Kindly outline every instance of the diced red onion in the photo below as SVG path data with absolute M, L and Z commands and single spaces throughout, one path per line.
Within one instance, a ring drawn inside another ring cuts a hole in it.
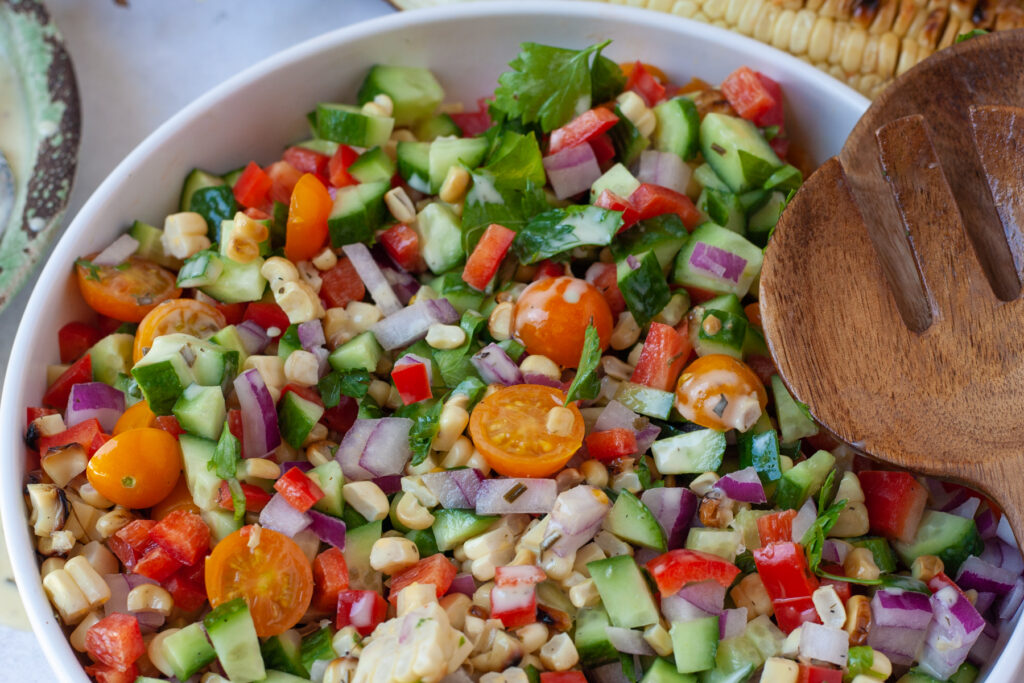
M 935 478 L 927 477 L 923 479 L 928 490 L 932 505 L 930 506 L 941 510 L 952 500 L 954 494 L 946 488 L 945 482 Z
M 233 382 L 241 410 L 244 451 L 248 458 L 262 458 L 280 445 L 281 441 L 276 408 L 272 397 L 257 369 L 251 368 L 238 375 Z
M 611 506 L 605 493 L 589 485 L 581 485 L 565 491 L 558 495 L 552 508 L 544 542 L 550 542 L 550 550 L 560 557 L 565 557 L 573 553 L 593 538 L 598 531 Z
M 661 599 L 661 612 L 668 621 L 673 622 L 686 622 L 709 616 L 712 616 L 719 611 L 709 612 L 704 610 L 685 599 L 677 593 L 669 596 L 663 596 Z
M 418 291 L 420 287 L 420 283 L 409 273 L 403 270 L 384 266 L 380 268 L 384 276 L 403 305 L 407 305 L 412 298 Z
M 291 538 L 311 525 L 311 516 L 294 508 L 280 493 L 276 493 L 262 510 L 259 517 L 259 522 L 262 526 L 279 532 Z
M 390 495 L 396 493 L 401 490 L 401 484 L 402 476 L 398 474 L 375 477 L 373 481 L 382 491 L 386 495 Z
M 356 419 L 344 436 L 335 455 L 335 460 L 340 464 L 346 481 L 361 481 L 374 479 L 375 475 L 362 467 L 359 461 L 365 449 L 367 441 L 376 427 L 376 421 L 372 419 Z
M 702 610 L 711 614 L 720 613 L 724 608 L 726 588 L 716 581 L 709 580 L 705 581 L 693 582 L 682 587 L 676 594 Z
M 125 398 L 122 391 L 106 384 L 101 382 L 87 382 L 75 384 L 71 387 L 65 417 L 67 426 L 71 427 L 92 418 L 98 419 L 104 431 L 108 433 L 112 431 L 117 421 L 125 410 Z
M 688 489 L 680 487 L 659 487 L 645 490 L 641 495 L 641 500 L 648 508 L 661 526 L 665 534 L 668 549 L 682 548 L 698 505 L 698 501 L 696 495 Z
M 810 622 L 802 623 L 799 650 L 801 656 L 834 664 L 841 667 L 846 665 L 849 651 L 849 636 L 845 630 Z
M 909 665 L 916 661 L 924 642 L 927 628 L 932 618 L 932 610 L 928 595 L 897 589 L 884 589 L 876 592 L 871 602 L 872 626 L 868 635 L 868 645 L 883 652 L 895 662 L 904 665 Z
M 996 655 L 997 637 L 987 633 L 984 629 L 969 652 L 968 657 L 970 661 L 982 666 L 993 660 Z
M 969 556 L 961 565 L 955 579 L 956 583 L 964 590 L 971 589 L 992 592 L 1002 595 L 1009 593 L 1019 575 L 1011 572 L 989 563 L 976 556 Z
M 122 263 L 138 250 L 139 243 L 136 239 L 127 234 L 123 234 L 99 253 L 96 257 L 92 259 L 92 263 L 97 266 L 116 266 Z
M 490 343 L 473 356 L 471 358 L 471 362 L 478 372 L 485 383 L 490 384 L 498 383 L 506 386 L 523 383 L 523 374 L 517 365 L 501 347 L 494 343 Z
M 939 508 L 944 512 L 950 512 L 972 498 L 968 490 L 959 486 L 951 494 L 944 504 Z
M 637 451 L 642 454 L 647 452 L 651 446 L 657 439 L 662 428 L 649 422 L 643 428 L 637 431 L 635 436 L 637 443 Z
M 309 527 L 320 539 L 320 540 L 341 550 L 345 550 L 346 532 L 346 524 L 342 520 L 310 508 L 306 513 L 309 517 L 311 521 Z
M 136 617 L 139 623 L 140 629 L 144 634 L 152 633 L 163 625 L 166 619 L 161 613 L 150 611 L 142 611 L 132 612 L 127 609 L 127 595 L 132 589 L 144 584 L 160 585 L 155 581 L 139 574 L 109 574 L 102 577 L 110 589 L 110 598 L 103 604 L 104 616 L 108 616 L 115 613 L 121 613 Z
M 669 152 L 662 152 L 651 150 L 645 150 L 641 154 L 637 163 L 637 169 L 636 178 L 642 183 L 648 183 L 668 188 L 680 193 L 685 194 L 693 172 L 677 153 Z
M 1016 576 L 1024 573 L 1024 557 L 1022 557 L 1020 551 L 1015 547 L 1006 544 L 1001 541 L 998 541 L 1002 559 L 999 565 L 1001 568 L 1010 572 Z
M 601 170 L 593 149 L 588 145 L 577 145 L 560 151 L 543 159 L 543 163 L 548 179 L 555 194 L 560 199 L 567 199 L 588 190 L 595 181 L 601 177 Z
M 998 538 L 1013 548 L 1018 548 L 1017 542 L 1009 523 L 1007 516 L 1003 515 L 999 520 L 997 527 L 996 534 Z
M 565 389 L 565 383 L 551 378 L 540 373 L 523 373 L 523 384 L 532 384 L 550 387 L 563 390 Z
M 632 654 L 646 656 L 656 655 L 656 653 L 646 641 L 640 631 L 631 629 L 612 626 L 606 626 L 606 633 L 609 643 L 620 653 Z
M 917 661 L 924 641 L 925 631 L 921 630 L 904 629 L 897 627 L 872 625 L 868 635 L 868 645 L 884 654 L 895 664 L 903 666 L 911 666 Z
M 318 378 L 322 378 L 330 372 L 329 359 L 330 353 L 326 347 L 322 346 L 313 349 L 311 353 L 316 357 L 318 366 Z
M 458 313 L 446 299 L 436 300 L 418 300 L 414 303 L 375 323 L 371 329 L 377 341 L 387 350 L 402 348 L 425 337 L 430 326 L 436 323 L 452 324 L 458 320 Z
M 999 596 L 996 593 L 984 591 L 977 591 L 974 605 L 978 612 L 984 615 L 995 602 Z
M 375 424 L 373 432 L 369 436 L 358 462 L 360 467 L 375 477 L 399 474 L 403 472 L 412 455 L 409 443 L 409 434 L 414 422 L 408 418 L 387 417 L 374 420 Z
M 990 506 L 986 505 L 982 507 L 975 519 L 977 528 L 980 536 L 985 540 L 996 536 L 997 522 L 995 514 Z
M 588 670 L 586 680 L 592 683 L 631 683 L 631 679 L 627 678 L 624 673 L 620 662 L 617 661 Z M 447 679 L 442 681 L 442 683 L 448 683 Z M 464 683 L 460 681 L 456 683 Z
M 270 338 L 265 329 L 252 320 L 246 320 L 235 326 L 238 333 L 239 338 L 246 353 L 251 355 L 262 353 L 270 343 Z
M 842 565 L 844 563 L 847 556 L 853 547 L 850 543 L 837 539 L 826 539 L 823 545 L 822 554 L 822 559 L 827 563 Z
M 507 479 L 485 479 L 480 484 L 476 500 L 476 513 L 481 515 L 522 513 L 543 514 L 551 510 L 558 494 L 556 482 L 552 479 L 544 478 L 509 478 Z M 513 490 L 518 491 L 518 495 L 512 495 Z
M 793 541 L 800 543 L 806 533 L 816 521 L 817 517 L 817 507 L 812 497 L 805 502 L 798 512 L 792 523 L 792 535 Z
M 997 617 L 1003 621 L 1007 621 L 1013 618 L 1024 601 L 1024 578 L 1018 578 L 1014 583 L 1013 587 L 1005 596 L 1000 603 L 997 613 Z
M 934 615 L 928 629 L 918 666 L 927 673 L 941 680 L 950 678 L 966 659 L 969 652 L 980 635 L 985 625 L 985 621 L 966 597 L 954 587 L 946 586 L 932 595 L 930 599 Z
M 969 497 L 966 501 L 948 511 L 951 514 L 967 519 L 974 519 L 981 502 L 977 497 Z
M 475 509 L 477 502 L 477 498 L 483 476 L 477 469 L 468 468 L 430 473 L 422 475 L 422 481 L 438 500 L 442 507 L 448 509 Z
M 600 413 L 593 427 L 593 431 L 604 431 L 612 429 L 627 429 L 634 432 L 637 429 L 640 416 L 623 404 L 615 400 L 611 400 Z
M 320 347 L 326 344 L 326 340 L 321 321 L 318 318 L 313 320 L 304 322 L 297 325 L 297 334 L 301 345 L 304 350 L 311 352 L 316 348 Z
M 637 564 L 641 566 L 645 566 L 650 561 L 662 554 L 661 552 L 650 548 L 643 547 L 635 548 L 633 557 Z
M 748 609 L 744 607 L 723 610 L 720 616 L 719 625 L 719 636 L 721 640 L 737 637 L 743 634 L 746 628 Z
M 735 501 L 751 503 L 766 503 L 767 499 L 763 485 L 755 468 L 752 466 L 730 473 L 722 477 L 714 484 L 714 488 L 721 490 L 727 497 Z
M 282 473 L 286 472 L 293 468 L 296 468 L 305 473 L 309 471 L 314 467 L 312 463 L 308 461 L 285 461 L 279 464 Z
M 985 541 L 983 550 L 979 556 L 984 561 L 995 566 L 1002 566 L 1002 556 L 1001 545 L 1005 545 L 998 538 L 994 538 Z
M 449 589 L 448 593 L 460 593 L 472 597 L 477 588 L 475 579 L 470 573 L 459 573 L 453 579 Z
M 690 266 L 699 271 L 718 279 L 735 283 L 739 283 L 747 264 L 747 260 L 736 254 L 703 242 L 698 242 L 695 246 L 689 260 Z
M 416 354 L 407 353 L 394 363 L 394 369 L 398 370 L 407 366 L 416 364 L 423 365 L 426 370 L 428 385 L 433 385 L 433 380 L 432 363 L 430 359 Z
M 366 245 L 358 242 L 341 247 L 343 251 L 348 258 L 374 301 L 386 317 L 403 309 L 401 302 L 395 294 Z

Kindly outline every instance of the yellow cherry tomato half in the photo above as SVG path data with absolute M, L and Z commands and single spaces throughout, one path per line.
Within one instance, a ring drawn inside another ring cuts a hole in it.
M 166 431 L 154 428 L 145 427 L 128 430 L 114 436 L 95 453 L 89 461 L 87 469 L 87 478 L 98 493 L 116 504 L 132 509 L 149 508 L 164 500 L 175 487 L 182 465 L 181 453 L 177 439 Z
M 132 429 L 151 427 L 155 427 L 156 421 L 156 416 L 150 409 L 147 401 L 144 398 L 128 408 L 120 417 L 117 421 L 112 432 L 113 435 L 117 435 Z
M 751 428 L 763 412 L 767 402 L 767 395 L 763 384 L 750 367 L 733 357 L 719 354 L 713 354 L 698 358 L 683 370 L 675 391 L 677 409 L 684 418 L 707 428 L 719 430 L 735 429 L 745 431 Z
M 544 355 L 564 367 L 578 367 L 587 328 L 592 321 L 596 329 L 602 351 L 608 347 L 614 324 L 611 311 L 605 299 L 595 287 L 584 280 L 566 276 L 552 278 L 545 278 L 532 283 L 519 296 L 514 311 L 513 334 L 525 347 L 530 354 Z
M 294 262 L 311 259 L 323 248 L 328 236 L 328 219 L 334 203 L 322 182 L 314 174 L 306 173 L 298 181 L 291 195 L 286 230 L 285 255 Z
M 161 303 L 154 308 L 142 319 L 136 332 L 133 350 L 133 360 L 137 363 L 152 346 L 157 337 L 170 334 L 181 333 L 200 338 L 207 338 L 227 325 L 226 319 L 222 313 L 212 305 L 192 299 L 172 299 Z
M 150 512 L 150 517 L 159 521 L 171 513 L 177 510 L 185 510 L 198 514 L 202 511 L 195 503 L 191 492 L 189 491 L 186 478 L 183 476 L 179 476 L 176 484 L 170 493 L 159 503 L 152 508 Z
M 483 399 L 473 410 L 470 421 L 470 433 L 475 446 L 493 469 L 504 475 L 514 477 L 541 477 L 553 474 L 560 470 L 582 444 L 585 429 L 582 416 L 575 402 L 564 407 L 565 394 L 557 389 L 541 385 L 521 384 L 503 388 Z M 549 416 L 554 408 L 559 414 L 551 423 L 557 433 L 549 431 Z
M 257 634 L 261 637 L 279 635 L 298 623 L 309 607 L 313 595 L 314 583 L 310 562 L 296 543 L 286 536 L 270 529 L 246 526 L 222 539 L 205 560 L 205 583 L 210 603 L 214 607 L 239 597 L 244 598 L 249 607 Z
M 123 322 L 139 322 L 156 306 L 163 301 L 180 296 L 181 289 L 177 288 L 175 274 L 149 261 L 133 256 L 118 266 L 97 266 L 89 260 L 97 255 L 93 254 L 76 262 L 76 274 L 80 291 L 87 304 L 97 312 Z

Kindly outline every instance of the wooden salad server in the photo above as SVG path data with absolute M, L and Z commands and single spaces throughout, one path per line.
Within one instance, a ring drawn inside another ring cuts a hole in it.
M 841 151 L 811 175 L 782 215 L 766 251 L 760 284 L 760 303 L 765 335 L 780 374 L 796 399 L 807 404 L 813 417 L 836 436 L 868 455 L 909 470 L 959 481 L 983 490 L 1002 506 L 1020 545 L 1024 546 L 1024 271 L 1024 29 L 977 37 L 937 53 L 899 78 L 866 110 Z

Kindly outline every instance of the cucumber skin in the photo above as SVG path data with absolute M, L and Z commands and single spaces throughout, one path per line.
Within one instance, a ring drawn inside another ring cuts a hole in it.
M 647 506 L 629 491 L 624 489 L 616 499 L 605 521 L 605 527 L 612 533 L 629 542 L 662 552 L 667 549 L 665 535 L 660 525 Z
M 236 598 L 220 605 L 204 617 L 203 624 L 212 643 L 222 667 L 230 680 L 235 683 L 249 683 L 266 678 L 266 672 L 260 652 L 259 642 L 248 606 L 243 598 Z

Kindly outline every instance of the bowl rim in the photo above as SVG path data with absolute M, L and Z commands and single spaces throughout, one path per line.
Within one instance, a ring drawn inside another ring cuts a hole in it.
M 865 110 L 870 102 L 851 88 L 793 56 L 748 37 L 682 17 L 638 8 L 565 0 L 500 0 L 492 2 L 476 2 L 397 12 L 329 31 L 273 54 L 205 92 L 153 131 L 109 173 L 81 208 L 50 254 L 24 310 L 38 310 L 47 294 L 43 283 L 59 282 L 65 277 L 64 268 L 76 258 L 79 243 L 104 205 L 112 198 L 120 184 L 138 167 L 144 166 L 152 151 L 232 93 L 260 80 L 267 74 L 344 43 L 420 25 L 442 23 L 457 19 L 492 19 L 497 17 L 532 15 L 598 19 L 663 28 L 667 23 L 682 36 L 692 36 L 737 48 L 739 52 L 763 54 L 768 62 L 782 65 L 808 83 L 831 93 L 851 108 Z M 26 389 L 20 368 L 25 367 L 32 352 L 27 331 L 19 327 L 7 367 L 0 410 L 0 427 L 7 436 L 0 444 L 0 513 L 14 576 L 31 625 L 46 658 L 59 679 L 71 683 L 89 682 L 42 588 L 34 547 L 26 541 L 27 515 L 23 504 L 21 474 L 15 464 L 22 455 L 21 442 Z M 32 320 L 25 329 L 43 323 Z

